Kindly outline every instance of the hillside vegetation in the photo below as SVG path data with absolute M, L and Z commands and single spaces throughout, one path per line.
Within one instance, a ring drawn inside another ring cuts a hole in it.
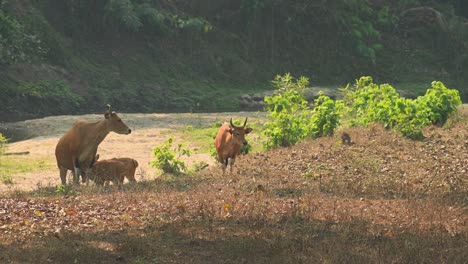
M 353 81 L 360 76 L 369 75 L 380 83 L 389 82 L 416 95 L 435 79 L 441 81 L 451 88 L 459 89 L 462 99 L 467 100 L 468 66 L 468 6 L 463 0 L 439 1 L 413 0 L 377 1 L 337 1 L 248 0 L 156 1 L 147 0 L 63 1 L 39 1 L 11 0 L 0 3 L 0 46 L 0 89 L 1 121 L 47 115 L 101 111 L 105 103 L 112 103 L 119 111 L 138 112 L 168 111 L 173 112 L 238 110 L 242 107 L 238 100 L 240 95 L 271 90 L 270 80 L 277 74 L 289 72 L 296 76 L 308 76 L 313 85 L 339 87 Z

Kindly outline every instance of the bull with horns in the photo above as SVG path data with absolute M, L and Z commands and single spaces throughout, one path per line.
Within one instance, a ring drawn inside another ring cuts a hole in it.
M 225 171 L 228 165 L 230 166 L 230 173 L 232 173 L 232 169 L 237 155 L 240 153 L 241 147 L 247 145 L 248 143 L 245 138 L 245 135 L 250 133 L 254 129 L 250 128 L 246 128 L 247 120 L 247 116 L 243 125 L 244 126 L 235 126 L 232 121 L 232 117 L 230 120 L 230 123 L 224 123 L 220 128 L 218 132 L 214 142 L 216 149 L 218 162 L 221 163 L 223 171 L 223 176 L 225 173 Z

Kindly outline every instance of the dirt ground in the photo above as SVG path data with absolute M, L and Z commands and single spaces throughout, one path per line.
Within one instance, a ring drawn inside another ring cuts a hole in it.
M 175 142 L 177 142 L 177 131 L 187 126 L 209 126 L 218 121 L 228 120 L 232 117 L 237 118 L 248 116 L 250 121 L 257 121 L 265 117 L 265 113 L 251 112 L 240 112 L 236 113 L 201 113 L 161 114 L 130 114 L 120 113 L 119 115 L 132 130 L 131 135 L 121 135 L 111 132 L 99 146 L 98 151 L 101 160 L 117 157 L 130 157 L 135 159 L 140 163 L 136 175 L 137 180 L 150 179 L 157 177 L 157 173 L 148 163 L 151 159 L 151 151 L 153 147 L 165 141 L 171 136 L 175 136 Z M 76 120 L 85 120 L 91 122 L 99 121 L 103 116 L 96 114 L 74 116 L 53 116 L 13 123 L 0 124 L 4 127 L 13 127 L 27 133 L 32 138 L 8 144 L 8 152 L 19 152 L 30 151 L 29 157 L 45 158 L 54 164 L 51 169 L 29 173 L 17 174 L 13 176 L 14 185 L 0 184 L 0 192 L 11 190 L 21 190 L 26 191 L 34 189 L 40 186 L 54 186 L 60 183 L 59 171 L 55 166 L 55 147 L 59 139 L 72 125 Z M 208 154 L 193 154 L 186 161 L 189 166 L 203 160 L 211 166 L 215 165 L 215 160 Z M 188 142 L 184 142 L 190 147 L 195 147 Z M 70 172 L 67 179 L 71 179 Z
M 242 156 L 237 160 L 232 174 L 221 176 L 220 169 L 212 166 L 204 170 L 179 177 L 169 175 L 133 184 L 125 184 L 122 189 L 86 187 L 77 188 L 68 193 L 57 194 L 55 188 L 34 188 L 38 184 L 54 186 L 60 182 L 57 169 L 21 176 L 29 180 L 21 180 L 15 175 L 16 186 L 34 190 L 26 193 L 0 193 L 0 263 L 280 263 L 466 263 L 468 248 L 468 108 L 463 108 L 457 122 L 441 127 L 426 127 L 423 140 L 409 140 L 374 123 L 367 128 L 345 128 L 353 143 L 343 145 L 340 130 L 333 136 L 307 140 L 296 145 Z M 185 125 L 200 126 L 231 117 L 249 116 L 249 120 L 262 122 L 262 114 L 251 113 L 221 114 L 148 114 L 121 115 L 135 132 L 128 136 L 109 134 L 98 150 L 103 157 L 128 156 L 137 158 L 142 166 L 140 177 L 156 177 L 147 164 L 152 147 L 176 132 Z M 47 156 L 52 158 L 56 142 L 76 118 L 99 120 L 99 115 L 77 117 L 56 117 L 27 121 L 16 126 L 30 127 L 39 136 L 11 145 L 8 151 L 30 151 L 33 157 Z M 212 158 L 201 155 L 190 157 L 190 161 L 203 160 L 212 164 Z

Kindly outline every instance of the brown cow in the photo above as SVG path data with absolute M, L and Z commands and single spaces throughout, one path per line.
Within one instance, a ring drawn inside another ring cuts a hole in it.
M 68 170 L 72 170 L 74 184 L 79 185 L 79 177 L 81 174 L 83 178 L 83 182 L 86 181 L 86 171 L 94 162 L 97 151 L 99 145 L 111 131 L 120 134 L 130 134 L 131 130 L 121 119 L 115 112 L 111 111 L 111 106 L 107 104 L 108 110 L 104 114 L 105 119 L 98 122 L 92 123 L 84 121 L 78 121 L 74 123 L 72 127 L 59 141 L 56 147 L 55 152 L 58 167 L 60 171 L 60 176 L 62 184 L 66 185 L 66 174 Z
M 114 158 L 112 159 L 104 160 L 95 162 L 91 168 L 88 174 L 89 178 L 93 180 L 97 185 L 102 185 L 106 182 L 112 181 L 114 185 L 119 185 L 123 184 L 125 178 L 127 178 L 129 182 L 136 182 L 135 175 L 135 171 L 139 164 L 135 159 L 129 158 Z M 99 157 L 99 155 L 96 155 L 96 161 Z
M 232 167 L 234 163 L 236 157 L 240 152 L 241 147 L 248 144 L 245 139 L 245 135 L 250 133 L 254 129 L 250 128 L 245 128 L 247 122 L 247 118 L 246 118 L 243 126 L 235 126 L 232 122 L 232 117 L 229 124 L 225 122 L 220 128 L 218 132 L 214 142 L 216 149 L 218 162 L 222 163 L 223 175 L 225 174 L 225 171 L 228 165 L 230 165 L 230 171 L 232 174 Z

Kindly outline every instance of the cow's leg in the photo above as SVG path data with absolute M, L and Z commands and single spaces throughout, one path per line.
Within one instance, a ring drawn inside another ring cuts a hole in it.
M 73 181 L 74 185 L 80 185 L 79 178 L 81 174 L 80 163 L 78 159 L 79 158 L 76 158 L 74 164 L 74 168 Z
M 86 183 L 88 186 L 89 182 L 90 178 L 89 178 L 92 173 L 92 169 L 93 168 L 89 167 L 85 170 L 81 170 L 82 182 L 82 183 Z
M 225 172 L 228 165 L 228 159 L 224 159 L 222 164 L 223 176 L 225 175 Z
M 232 174 L 233 167 L 235 159 L 233 158 L 229 158 L 228 161 L 230 168 L 230 174 Z
M 60 176 L 62 184 L 62 185 L 66 185 L 66 178 L 68 169 L 61 167 L 59 168 L 60 172 Z

